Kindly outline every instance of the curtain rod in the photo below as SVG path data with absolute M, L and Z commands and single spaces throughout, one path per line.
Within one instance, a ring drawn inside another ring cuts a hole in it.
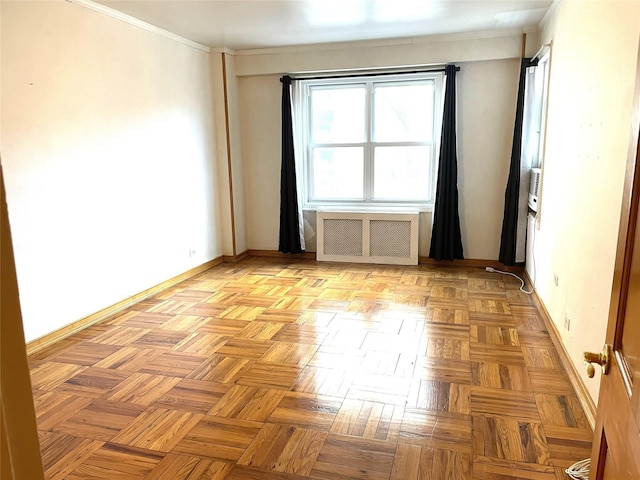
M 365 77 L 408 74 L 425 73 L 432 73 L 445 72 L 445 68 L 440 68 L 438 69 L 426 69 L 407 71 L 386 72 L 376 73 L 372 73 L 336 75 L 323 75 L 306 77 L 306 76 L 296 77 L 292 75 L 287 75 L 293 80 L 305 80 L 328 79 L 348 78 Z M 456 71 L 460 71 L 460 67 L 456 65 Z M 282 78 L 280 80 L 282 83 Z

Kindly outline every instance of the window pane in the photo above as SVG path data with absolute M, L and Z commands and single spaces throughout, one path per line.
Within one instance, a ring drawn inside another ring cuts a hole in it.
M 312 133 L 312 143 L 358 143 L 364 141 L 365 131 L 365 86 L 359 85 L 354 87 L 319 89 L 311 89 Z
M 363 199 L 363 168 L 364 164 L 363 157 L 364 149 L 360 147 L 340 147 L 336 148 L 313 148 L 313 181 L 314 199 Z
M 430 148 L 425 146 L 402 146 L 398 147 L 376 147 L 374 154 L 374 198 L 378 200 L 430 200 L 431 195 L 430 188 Z
M 388 85 L 375 85 L 374 133 L 375 141 L 381 142 L 392 141 L 432 141 L 433 129 L 434 86 L 433 82 L 418 84 Z

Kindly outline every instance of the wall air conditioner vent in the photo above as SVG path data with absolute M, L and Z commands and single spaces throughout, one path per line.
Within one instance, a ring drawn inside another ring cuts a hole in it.
M 541 184 L 541 168 L 532 168 L 531 171 L 528 204 L 529 208 L 535 212 L 539 211 L 538 210 L 539 197 Z
M 418 212 L 403 213 L 345 212 L 329 211 L 317 211 L 317 261 L 349 262 L 387 264 L 414 265 L 418 263 Z

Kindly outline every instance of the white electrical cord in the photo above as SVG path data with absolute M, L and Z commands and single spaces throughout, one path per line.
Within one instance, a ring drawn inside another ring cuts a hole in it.
M 575 463 L 565 470 L 565 473 L 571 478 L 577 480 L 588 480 L 589 476 L 590 464 L 590 459 L 586 459 Z
M 522 278 L 517 275 L 510 272 L 507 272 L 495 269 L 491 267 L 486 267 L 486 271 L 494 273 L 497 273 L 505 275 L 509 275 L 514 277 L 520 280 L 521 284 L 520 291 L 530 296 L 533 292 L 533 287 L 528 291 L 524 288 L 525 284 L 525 282 Z

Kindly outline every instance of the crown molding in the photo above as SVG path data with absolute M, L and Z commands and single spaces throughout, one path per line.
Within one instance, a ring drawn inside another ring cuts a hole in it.
M 539 22 L 538 27 L 539 30 L 542 30 L 553 16 L 556 12 L 562 0 L 553 0 L 553 1 L 547 10 L 541 21 Z
M 323 51 L 340 50 L 345 48 L 368 48 L 402 46 L 408 46 L 439 42 L 449 42 L 493 38 L 500 38 L 512 36 L 519 36 L 523 33 L 523 29 L 510 29 L 506 30 L 499 30 L 468 32 L 457 33 L 394 38 L 322 43 L 288 46 L 235 50 L 235 56 L 266 55 L 307 52 L 312 51 Z
M 225 54 L 230 55 L 232 56 L 236 54 L 235 50 L 225 47 L 210 47 L 210 53 L 219 54 Z
M 149 32 L 175 41 L 182 44 L 208 53 L 211 51 L 210 47 L 193 41 L 166 30 L 155 26 L 131 16 L 100 4 L 94 2 L 90 0 L 65 0 L 68 2 L 91 10 Z

